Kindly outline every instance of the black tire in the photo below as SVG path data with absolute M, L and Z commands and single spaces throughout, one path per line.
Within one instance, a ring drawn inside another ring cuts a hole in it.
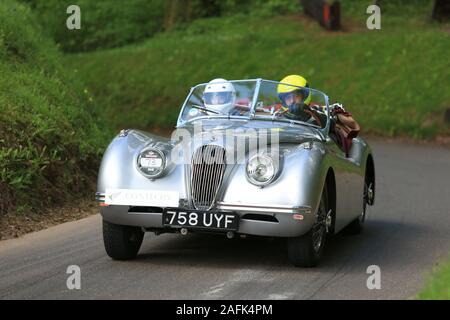
M 143 240 L 144 232 L 138 227 L 128 226 L 113 224 L 107 221 L 103 220 L 103 237 L 105 249 L 108 256 L 115 260 L 127 260 L 134 259 L 137 255 Z
M 288 238 L 288 257 L 290 262 L 297 267 L 316 267 L 322 256 L 326 244 L 327 236 L 325 221 L 327 215 L 328 207 L 326 185 L 322 193 L 321 201 L 319 205 L 318 213 L 316 222 L 311 230 L 305 234 L 298 237 Z M 321 232 L 321 238 L 319 241 L 317 237 L 320 228 L 323 228 Z M 318 240 L 320 244 L 318 246 Z
M 344 233 L 347 235 L 357 235 L 361 233 L 363 231 L 367 208 L 368 204 L 369 204 L 368 193 L 370 183 L 367 172 L 366 172 L 364 185 L 363 196 L 363 204 L 362 213 L 354 220 L 344 229 Z

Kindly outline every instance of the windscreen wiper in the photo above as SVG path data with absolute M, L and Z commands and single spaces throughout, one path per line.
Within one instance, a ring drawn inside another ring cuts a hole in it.
M 206 107 L 195 105 L 191 105 L 191 108 L 193 108 L 208 112 L 210 112 L 216 114 L 228 116 L 228 114 L 221 112 L 216 110 L 210 109 Z

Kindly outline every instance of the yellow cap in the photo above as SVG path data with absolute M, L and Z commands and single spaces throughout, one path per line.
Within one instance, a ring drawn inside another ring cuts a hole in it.
M 295 87 L 309 88 L 309 86 L 307 80 L 303 77 L 299 75 L 290 75 L 283 78 L 278 85 L 277 90 L 278 94 L 287 93 L 294 91 L 300 89 Z M 304 99 L 304 103 L 308 105 L 311 101 L 311 93 L 309 89 L 305 91 L 306 94 Z

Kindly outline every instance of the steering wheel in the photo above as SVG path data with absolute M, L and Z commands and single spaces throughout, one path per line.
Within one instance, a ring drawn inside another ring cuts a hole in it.
M 273 114 L 273 119 L 277 118 L 275 117 L 280 117 L 284 114 L 288 112 L 289 109 L 279 108 L 281 109 L 276 110 Z

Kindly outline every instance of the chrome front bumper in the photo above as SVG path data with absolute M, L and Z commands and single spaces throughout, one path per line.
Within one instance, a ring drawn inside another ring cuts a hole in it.
M 302 235 L 309 231 L 314 223 L 315 217 L 312 212 L 312 208 L 308 206 L 290 206 L 280 205 L 262 206 L 254 204 L 218 202 L 213 210 L 220 211 L 237 213 L 240 217 L 239 228 L 236 233 L 243 234 L 263 236 L 284 237 L 293 237 Z M 100 204 L 102 217 L 108 221 L 116 224 L 138 226 L 153 229 L 166 229 L 162 222 L 162 213 L 165 208 L 155 207 L 138 207 L 111 205 L 105 205 L 104 194 L 96 193 L 96 199 Z M 183 210 L 183 206 L 180 206 L 179 210 Z

